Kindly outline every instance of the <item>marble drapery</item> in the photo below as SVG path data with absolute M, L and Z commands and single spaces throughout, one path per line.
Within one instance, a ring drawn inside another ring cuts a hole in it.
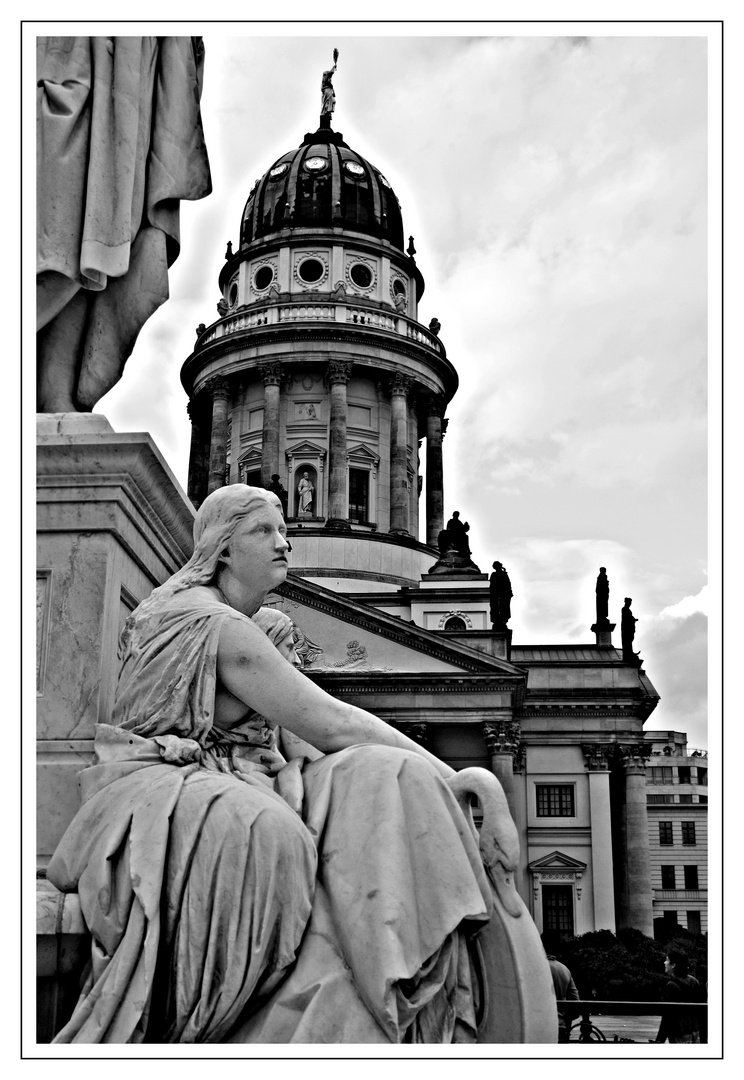
M 277 795 L 273 778 L 282 761 L 264 760 L 253 731 L 222 733 L 214 725 L 217 644 L 224 619 L 245 618 L 199 586 L 181 591 L 126 623 L 122 641 L 124 658 L 111 725 L 99 725 L 96 739 L 97 763 L 82 773 L 83 804 L 50 863 L 49 878 L 59 889 L 76 889 L 93 940 L 91 973 L 73 1017 L 56 1042 L 425 1042 L 476 1041 L 467 940 L 490 917 L 491 895 L 476 841 L 449 787 L 428 762 L 412 752 L 384 746 L 355 746 L 320 758 L 303 768 L 305 800 L 301 819 Z

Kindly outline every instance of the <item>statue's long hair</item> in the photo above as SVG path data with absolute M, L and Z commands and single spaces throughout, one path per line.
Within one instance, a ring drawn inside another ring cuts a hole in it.
M 137 610 L 140 615 L 156 603 L 187 589 L 211 584 L 218 569 L 220 556 L 238 526 L 247 518 L 267 505 L 283 512 L 280 500 L 273 492 L 243 484 L 233 484 L 218 489 L 209 495 L 198 510 L 194 524 L 194 552 L 182 569 L 173 574 L 163 585 L 155 589 Z

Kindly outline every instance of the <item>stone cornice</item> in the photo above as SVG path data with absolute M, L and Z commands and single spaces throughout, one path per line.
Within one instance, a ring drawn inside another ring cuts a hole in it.
M 407 358 L 425 364 L 444 387 L 443 397 L 448 403 L 456 392 L 459 381 L 457 374 L 450 361 L 427 346 L 404 337 L 371 327 L 361 330 L 357 325 L 330 323 L 266 326 L 243 330 L 215 340 L 196 350 L 186 359 L 181 369 L 181 383 L 190 395 L 199 373 L 206 365 L 239 352 L 248 345 L 259 350 L 268 345 L 319 342 L 337 342 L 353 352 L 356 347 L 383 348 L 394 355 L 386 365 L 381 356 L 379 366 L 366 362 L 367 358 L 362 353 L 355 357 L 355 363 L 360 367 L 374 368 L 386 374 L 395 374 L 396 357 Z M 327 363 L 327 358 L 311 354 L 298 355 L 292 351 L 281 357 L 284 363 L 306 366 L 314 362 L 320 364 Z M 440 393 L 443 388 L 433 380 L 429 383 L 422 382 L 419 373 L 411 372 L 425 394 Z M 234 374 L 243 373 L 246 366 L 245 361 L 235 360 Z M 258 360 L 249 363 L 251 367 L 258 367 Z M 226 370 L 225 375 L 234 373 Z
M 453 692 L 462 693 L 515 693 L 517 689 L 515 682 L 505 681 L 497 671 L 492 674 L 453 672 L 432 672 L 421 674 L 406 672 L 359 671 L 353 674 L 308 668 L 303 673 L 333 694 L 343 692 L 357 694 L 381 694 Z

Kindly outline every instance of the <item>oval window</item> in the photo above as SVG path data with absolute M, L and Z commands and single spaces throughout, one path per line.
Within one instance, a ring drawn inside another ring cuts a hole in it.
M 254 278 L 254 286 L 257 291 L 262 291 L 268 288 L 272 281 L 273 281 L 274 273 L 271 267 L 263 266 L 258 269 Z
M 236 304 L 238 299 L 238 286 L 237 282 L 232 282 L 229 288 L 228 295 L 228 305 L 233 308 Z
M 373 277 L 372 273 L 368 266 L 359 263 L 353 265 L 350 270 L 350 276 L 354 284 L 361 288 L 365 289 L 370 287 L 372 283 Z
M 364 168 L 356 162 L 347 161 L 344 166 L 346 171 L 355 178 L 360 178 L 365 176 Z
M 406 291 L 405 287 L 403 283 L 400 279 L 395 279 L 392 287 L 394 295 L 399 296 L 406 297 Z
M 269 175 L 272 180 L 278 179 L 286 173 L 289 168 L 289 163 L 285 162 L 271 169 Z
M 323 276 L 324 270 L 323 264 L 318 259 L 308 258 L 303 261 L 299 267 L 299 275 L 302 280 L 309 283 L 317 282 Z

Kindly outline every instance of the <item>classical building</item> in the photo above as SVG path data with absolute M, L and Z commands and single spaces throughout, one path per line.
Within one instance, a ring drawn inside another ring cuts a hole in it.
M 673 731 L 646 731 L 645 738 L 652 748 L 647 770 L 647 804 L 653 897 L 654 935 L 667 939 L 679 925 L 694 933 L 707 933 L 708 925 L 707 901 L 708 891 L 707 869 L 708 839 L 708 751 L 689 748 L 686 734 Z
M 613 647 L 607 612 L 598 610 L 589 645 L 513 645 L 505 617 L 494 620 L 487 576 L 470 560 L 464 524 L 446 523 L 441 460 L 446 408 L 458 386 L 434 319 L 428 329 L 417 320 L 424 283 L 411 237 L 406 246 L 399 204 L 385 176 L 330 128 L 327 116 L 299 145 L 274 161 L 249 192 L 235 249 L 230 242 L 219 280 L 218 320 L 199 326 L 195 347 L 181 369 L 193 424 L 188 493 L 195 505 L 223 483 L 261 483 L 283 497 L 293 550 L 291 579 L 274 599 L 296 622 L 306 673 L 330 692 L 369 709 L 421 741 L 456 768 L 477 765 L 494 770 L 505 788 L 523 842 L 519 887 L 540 929 L 570 934 L 629 925 L 652 933 L 652 902 L 645 773 L 649 752 L 642 727 L 659 698 L 636 658 Z M 426 454 L 426 487 L 422 493 L 420 453 Z

